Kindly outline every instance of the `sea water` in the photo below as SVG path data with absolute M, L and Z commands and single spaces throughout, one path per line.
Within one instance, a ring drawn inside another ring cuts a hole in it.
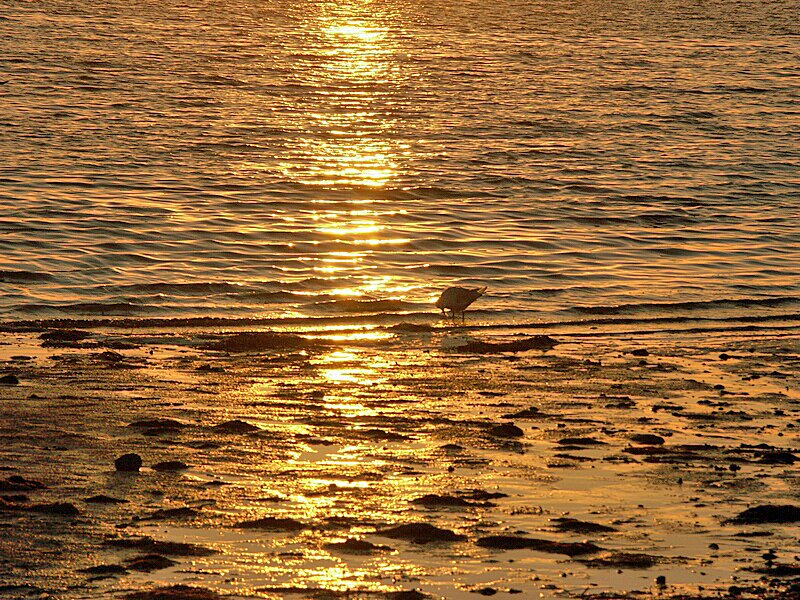
M 349 319 L 366 323 L 412 321 L 436 313 L 431 303 L 447 285 L 488 286 L 488 294 L 473 306 L 472 323 L 534 323 L 636 317 L 772 318 L 800 313 L 800 4 L 794 0 L 570 1 L 292 0 L 6 1 L 0 7 L 0 320 L 128 318 L 236 318 L 266 323 L 276 319 Z

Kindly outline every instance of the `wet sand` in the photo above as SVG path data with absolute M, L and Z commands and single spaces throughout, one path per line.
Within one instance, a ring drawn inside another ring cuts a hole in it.
M 573 330 L 549 333 L 557 344 L 520 344 L 517 351 L 490 345 L 529 340 L 539 331 L 452 328 L 439 325 L 342 332 L 322 337 L 267 335 L 244 337 L 213 330 L 106 328 L 68 334 L 42 326 L 0 334 L 0 435 L 0 595 L 5 598 L 216 598 L 474 598 L 482 596 L 537 598 L 797 597 L 800 586 L 798 480 L 800 336 L 793 328 L 742 327 L 671 332 Z

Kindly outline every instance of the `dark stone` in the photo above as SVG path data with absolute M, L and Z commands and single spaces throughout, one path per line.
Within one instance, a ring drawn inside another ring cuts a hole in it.
M 640 348 L 634 350 L 629 353 L 633 356 L 640 357 L 650 356 L 648 355 L 650 354 L 648 350 L 644 348 Z
M 632 553 L 616 552 L 607 556 L 584 560 L 580 561 L 591 568 L 644 569 L 650 568 L 663 560 L 663 558 L 646 554 Z
M 488 587 L 484 587 L 486 588 L 476 589 L 478 590 L 473 590 L 473 592 L 483 596 L 493 596 L 497 594 L 498 590 L 494 588 Z
M 628 438 L 635 443 L 649 445 L 662 445 L 665 443 L 665 439 L 661 436 L 650 434 L 633 434 Z
M 159 570 L 173 566 L 179 563 L 164 556 L 157 554 L 148 554 L 135 557 L 127 561 L 125 561 L 129 569 L 142 572 L 150 572 L 155 570 Z
M 535 406 L 531 406 L 531 407 L 512 413 L 502 415 L 503 418 L 510 419 L 542 418 L 545 418 L 549 415 L 542 414 L 539 409 Z
M 306 525 L 299 521 L 291 518 L 278 518 L 269 516 L 258 519 L 239 522 L 233 527 L 247 529 L 260 529 L 278 531 L 298 531 L 308 529 Z
M 8 374 L 0 377 L 0 384 L 5 385 L 19 385 L 19 380 L 17 376 L 13 374 Z
M 495 549 L 505 549 L 509 550 L 520 549 L 529 549 L 547 553 L 562 554 L 572 557 L 582 555 L 596 553 L 604 549 L 590 542 L 583 542 L 569 543 L 507 535 L 496 535 L 480 538 L 477 542 L 478 546 Z
M 533 350 L 549 350 L 559 343 L 549 336 L 543 335 L 538 335 L 519 340 L 501 343 L 493 343 L 481 341 L 472 341 L 458 347 L 454 348 L 459 351 L 484 354 L 489 353 L 514 352 Z
M 92 504 L 115 504 L 128 503 L 128 500 L 115 498 L 110 496 L 104 495 L 97 495 L 84 499 L 84 502 Z
M 559 518 L 554 520 L 557 522 L 556 529 L 562 532 L 570 532 L 584 534 L 613 532 L 618 531 L 616 528 L 600 524 L 569 518 Z
M 119 457 L 115 461 L 115 467 L 117 471 L 126 472 L 138 472 L 142 465 L 142 458 L 137 454 L 133 453 L 129 453 Z
M 245 434 L 260 431 L 260 428 L 247 422 L 238 419 L 234 419 L 217 425 L 213 427 L 214 431 L 226 434 Z
M 216 554 L 214 550 L 194 544 L 178 542 L 159 541 L 148 537 L 142 537 L 138 538 L 124 538 L 112 539 L 105 541 L 106 545 L 117 548 L 131 549 L 135 549 L 147 554 L 159 554 L 171 556 L 210 556 Z
M 27 491 L 43 489 L 47 487 L 40 482 L 26 479 L 17 475 L 9 476 L 5 481 L 0 481 L 0 491 Z
M 601 445 L 605 445 L 606 443 L 593 438 L 583 437 L 573 437 L 569 438 L 564 438 L 556 442 L 561 445 L 570 446 L 580 446 Z
M 0 511 L 8 511 L 31 512 L 39 513 L 57 516 L 76 516 L 80 514 L 78 510 L 73 504 L 64 502 L 37 504 L 31 504 L 24 502 L 10 502 L 4 499 L 0 501 Z
M 524 431 L 520 428 L 512 423 L 506 423 L 492 427 L 488 432 L 491 436 L 506 438 L 515 438 L 524 436 Z
M 767 452 L 762 455 L 759 461 L 764 464 L 793 464 L 799 460 L 797 456 L 789 452 L 783 451 L 778 451 L 774 452 Z
M 84 573 L 96 575 L 116 575 L 127 574 L 128 570 L 121 565 L 112 564 L 110 565 L 99 565 L 79 570 Z
M 462 498 L 447 495 L 427 494 L 410 501 L 414 504 L 427 507 L 490 507 L 495 505 L 487 502 L 472 502 Z
M 385 595 L 387 600 L 425 600 L 430 598 L 430 596 L 417 590 L 403 590 L 405 591 L 390 592 Z
M 189 469 L 188 465 L 181 461 L 174 460 L 172 461 L 165 461 L 154 464 L 152 467 L 153 470 L 164 472 L 172 472 Z
M 187 425 L 176 420 L 167 418 L 154 418 L 152 419 L 148 419 L 136 421 L 127 425 L 130 427 L 145 429 L 174 430 L 179 430 L 185 427 Z
M 750 508 L 725 522 L 739 524 L 772 523 L 787 523 L 800 521 L 800 507 L 792 505 L 763 505 Z
M 397 526 L 375 532 L 379 535 L 395 539 L 402 539 L 410 541 L 414 543 L 421 544 L 438 541 L 448 542 L 465 540 L 466 537 L 449 530 L 436 527 L 426 523 L 412 523 Z
M 351 554 L 368 554 L 379 551 L 391 551 L 390 547 L 383 545 L 377 545 L 365 540 L 361 540 L 354 538 L 348 538 L 345 542 L 329 543 L 325 545 L 325 549 Z
M 157 588 L 153 590 L 133 592 L 124 596 L 125 600 L 222 600 L 224 597 L 209 589 L 183 585 L 174 585 L 172 586 Z
M 87 338 L 91 336 L 89 332 L 78 330 L 53 330 L 41 334 L 39 338 L 46 341 L 69 342 L 76 342 Z
M 178 518 L 193 518 L 199 515 L 198 511 L 189 507 L 178 507 L 180 508 L 160 509 L 156 510 L 149 518 L 155 520 L 164 520 Z

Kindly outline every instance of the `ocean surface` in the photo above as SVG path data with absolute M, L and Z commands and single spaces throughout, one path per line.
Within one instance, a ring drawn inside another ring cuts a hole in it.
M 434 317 L 433 299 L 448 285 L 489 286 L 467 319 L 473 323 L 534 323 L 625 318 L 796 318 L 800 310 L 800 4 L 795 0 L 524 1 L 336 0 L 4 1 L 0 6 L 0 320 L 229 318 L 268 324 L 285 320 L 397 322 Z

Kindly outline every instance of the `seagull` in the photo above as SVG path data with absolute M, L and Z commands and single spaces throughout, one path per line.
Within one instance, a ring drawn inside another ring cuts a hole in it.
M 456 286 L 445 289 L 439 298 L 435 303 L 436 307 L 442 310 L 442 314 L 446 315 L 446 309 L 449 309 L 454 320 L 457 313 L 460 312 L 462 316 L 462 324 L 464 321 L 464 315 L 466 308 L 485 293 L 487 289 L 486 286 L 478 288 L 467 288 Z

